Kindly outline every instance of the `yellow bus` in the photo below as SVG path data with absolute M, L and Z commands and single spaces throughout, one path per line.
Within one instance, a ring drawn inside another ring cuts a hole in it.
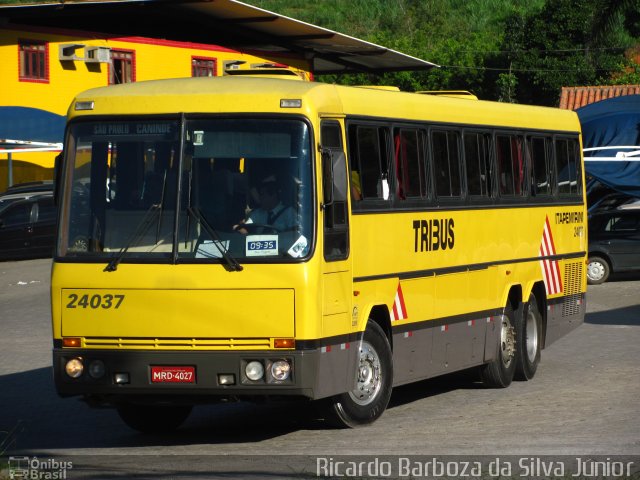
M 231 399 L 281 398 L 319 401 L 329 421 L 351 427 L 372 422 L 383 414 L 394 386 L 474 367 L 487 387 L 507 387 L 513 378 L 528 380 L 535 375 L 542 349 L 580 324 L 585 316 L 586 218 L 580 128 L 574 112 L 480 101 L 471 96 L 407 93 L 388 88 L 348 87 L 293 80 L 244 76 L 151 81 L 89 90 L 77 96 L 69 108 L 63 160 L 58 172 L 59 233 L 52 271 L 53 360 L 57 392 L 63 396 L 83 396 L 90 405 L 113 405 L 127 425 L 144 432 L 175 429 L 187 418 L 193 405 Z

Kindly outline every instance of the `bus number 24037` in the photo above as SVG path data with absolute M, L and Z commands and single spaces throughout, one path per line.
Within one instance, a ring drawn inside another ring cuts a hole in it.
M 101 295 L 97 294 L 91 295 L 86 294 L 84 295 L 70 294 L 68 297 L 69 301 L 65 307 L 70 309 L 75 308 L 89 308 L 96 309 L 100 308 L 107 309 L 113 308 L 118 309 L 122 303 L 126 295 L 115 295 L 109 294 Z

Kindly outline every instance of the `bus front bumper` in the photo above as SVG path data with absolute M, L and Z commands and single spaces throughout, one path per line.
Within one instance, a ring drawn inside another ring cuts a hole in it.
M 169 398 L 188 403 L 207 402 L 225 398 L 295 396 L 311 398 L 321 398 L 346 389 L 344 374 L 339 376 L 331 385 L 319 385 L 320 372 L 324 361 L 319 350 L 255 351 L 201 351 L 195 352 L 159 351 L 143 351 L 54 348 L 53 353 L 54 378 L 57 392 L 61 397 L 82 395 L 102 403 L 115 403 L 139 396 L 151 398 Z M 287 369 L 289 364 L 289 376 L 282 380 L 282 371 Z M 252 380 L 248 376 L 256 378 L 262 369 L 262 377 Z
M 96 350 L 92 349 L 57 349 L 53 349 L 53 366 L 56 389 L 61 396 L 85 395 L 98 398 L 105 402 L 117 402 L 120 397 L 146 396 L 173 397 L 186 401 L 207 402 L 206 397 L 289 396 L 316 397 L 315 379 L 318 369 L 319 355 L 317 351 L 290 351 L 186 352 L 164 351 L 160 352 Z M 279 380 L 275 377 L 273 371 L 276 364 L 275 372 L 280 374 L 290 366 L 289 377 Z M 248 364 L 254 378 L 263 370 L 261 378 L 251 380 L 247 375 Z M 67 370 L 78 377 L 72 379 Z

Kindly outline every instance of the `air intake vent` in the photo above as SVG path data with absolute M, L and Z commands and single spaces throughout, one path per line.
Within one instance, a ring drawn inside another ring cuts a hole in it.
M 582 302 L 582 298 L 581 285 L 583 284 L 584 266 L 583 260 L 575 262 L 565 263 L 564 270 L 564 282 L 563 289 L 565 294 L 562 309 L 562 316 L 570 316 L 580 313 Z

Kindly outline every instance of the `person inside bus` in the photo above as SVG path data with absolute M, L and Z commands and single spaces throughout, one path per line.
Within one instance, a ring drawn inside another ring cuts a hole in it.
M 291 206 L 284 205 L 281 199 L 281 192 L 275 175 L 270 175 L 262 180 L 257 189 L 257 195 L 259 206 L 251 211 L 246 219 L 234 226 L 234 230 L 245 235 L 255 232 L 246 225 L 255 224 L 256 233 L 271 233 L 269 228 L 264 227 L 271 227 L 279 232 L 295 229 L 297 222 L 296 213 Z

